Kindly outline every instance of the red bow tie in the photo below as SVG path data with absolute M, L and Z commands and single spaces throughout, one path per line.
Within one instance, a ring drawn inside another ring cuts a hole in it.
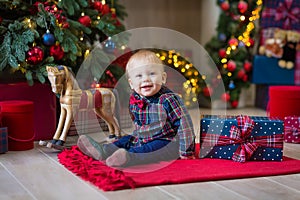
M 137 99 L 132 95 L 130 98 L 130 104 L 136 104 L 140 109 L 144 109 L 147 104 L 147 102 L 145 100 L 141 99 Z

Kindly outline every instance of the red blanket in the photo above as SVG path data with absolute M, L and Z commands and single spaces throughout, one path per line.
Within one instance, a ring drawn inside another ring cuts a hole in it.
M 169 184 L 176 184 L 206 181 L 212 181 L 230 179 L 257 177 L 300 173 L 300 160 L 284 157 L 282 162 L 260 161 L 251 161 L 244 163 L 235 162 L 231 160 L 215 159 L 208 159 L 210 158 L 191 160 L 178 160 L 171 162 L 163 162 L 155 164 L 151 164 L 142 166 L 137 166 L 124 169 L 117 169 L 108 167 L 102 163 L 86 156 L 81 153 L 77 146 L 73 146 L 70 150 L 65 150 L 58 155 L 59 161 L 68 169 L 83 179 L 92 183 L 104 191 L 109 191 L 132 188 Z

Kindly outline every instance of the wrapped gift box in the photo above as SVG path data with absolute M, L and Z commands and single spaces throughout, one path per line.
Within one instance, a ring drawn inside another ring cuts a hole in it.
M 244 162 L 248 160 L 282 161 L 283 149 L 283 121 L 276 118 L 272 118 L 255 116 L 227 116 L 205 115 L 201 120 L 200 143 L 201 147 L 199 157 L 202 158 L 208 158 L 231 159 L 238 162 Z
M 284 120 L 284 117 L 289 116 L 295 115 L 300 116 L 300 86 L 270 86 L 269 89 L 269 103 L 268 108 L 270 117 L 277 117 L 281 119 L 282 120 Z
M 56 98 L 55 94 L 51 90 L 51 86 L 48 84 L 35 83 L 33 86 L 29 86 L 27 82 L 20 82 L 16 83 L 0 83 L 0 101 L 17 100 L 26 100 L 34 102 L 34 126 L 35 140 L 43 140 L 52 139 L 56 129 Z
M 300 116 L 286 116 L 284 120 L 284 141 L 288 143 L 300 143 Z
M 8 135 L 8 151 L 16 151 L 29 150 L 34 147 L 34 108 L 34 103 L 31 101 L 11 100 L 9 101 L 0 101 L 0 105 L 2 113 L 2 120 L 3 126 L 8 127 L 9 132 Z
M 4 153 L 8 151 L 8 134 L 7 127 L 0 127 L 0 153 Z
M 263 4 L 264 8 L 261 15 L 260 26 L 263 28 L 272 27 L 276 27 L 288 30 L 300 30 L 300 20 L 299 22 L 300 14 L 299 10 L 300 8 L 300 1 L 298 0 L 265 0 L 267 1 L 263 1 Z
M 288 69 L 279 67 L 277 58 L 268 58 L 270 57 L 256 55 L 255 57 L 254 55 L 253 67 L 252 78 L 252 82 L 256 84 L 260 84 L 279 85 L 294 85 L 295 79 L 295 70 L 293 69 Z

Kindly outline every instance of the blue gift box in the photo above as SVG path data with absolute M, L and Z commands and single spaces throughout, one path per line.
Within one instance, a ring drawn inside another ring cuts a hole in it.
M 250 143 L 251 145 L 255 144 L 251 142 L 261 143 L 259 141 L 263 141 L 252 154 L 249 160 L 270 161 L 282 161 L 283 151 L 283 142 L 284 136 L 283 121 L 276 118 L 272 118 L 256 116 L 252 116 L 250 117 L 253 122 L 253 127 L 250 136 L 242 142 L 235 143 L 230 140 L 231 135 L 230 130 L 231 132 L 232 127 L 239 127 L 238 122 L 235 116 L 226 116 L 208 115 L 204 115 L 201 120 L 200 139 L 200 149 L 199 158 L 212 158 L 227 159 L 232 160 L 235 152 L 240 148 L 242 144 Z M 214 142 L 211 142 L 211 138 L 213 138 Z M 265 138 L 269 137 L 269 139 Z
M 7 127 L 0 127 L 0 153 L 4 153 L 8 151 L 8 134 Z
M 256 55 L 255 57 L 254 55 L 253 65 L 252 78 L 252 82 L 256 84 L 260 84 L 279 85 L 294 85 L 295 81 L 295 76 L 294 78 L 295 71 L 294 69 L 290 69 L 282 68 L 278 65 L 278 60 L 279 59 L 270 57 Z

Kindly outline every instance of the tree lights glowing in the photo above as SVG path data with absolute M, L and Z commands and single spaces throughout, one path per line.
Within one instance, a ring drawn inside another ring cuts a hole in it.
M 219 35 L 214 37 L 204 46 L 217 66 L 220 72 L 216 77 L 206 74 L 200 74 L 196 68 L 189 61 L 173 50 L 167 51 L 157 51 L 157 55 L 168 65 L 180 72 L 187 80 L 183 83 L 183 94 L 185 98 L 185 102 L 188 106 L 191 105 L 198 100 L 199 95 L 202 95 L 207 98 L 211 97 L 213 94 L 218 99 L 230 103 L 231 107 L 234 108 L 238 106 L 238 102 L 241 89 L 250 86 L 249 79 L 251 71 L 252 54 L 251 50 L 254 45 L 253 37 L 255 33 L 255 20 L 259 19 L 262 6 L 262 0 L 252 1 L 234 0 L 230 1 L 218 0 L 218 3 L 223 11 L 220 16 L 217 30 Z M 218 85 L 222 81 L 226 89 L 225 93 L 219 94 L 217 88 L 221 86 Z
M 217 36 L 215 36 L 204 46 L 218 67 L 222 75 L 222 80 L 224 83 L 226 91 L 230 98 L 225 98 L 234 109 L 238 104 L 239 96 L 242 88 L 246 88 L 250 85 L 249 78 L 251 71 L 250 65 L 252 60 L 252 49 L 254 45 L 254 41 L 253 37 L 255 33 L 255 20 L 259 19 L 262 6 L 262 1 L 230 0 L 232 1 L 224 0 L 217 0 L 217 3 L 220 7 L 222 11 L 219 18 L 217 29 Z M 221 98 L 225 94 L 218 94 Z

